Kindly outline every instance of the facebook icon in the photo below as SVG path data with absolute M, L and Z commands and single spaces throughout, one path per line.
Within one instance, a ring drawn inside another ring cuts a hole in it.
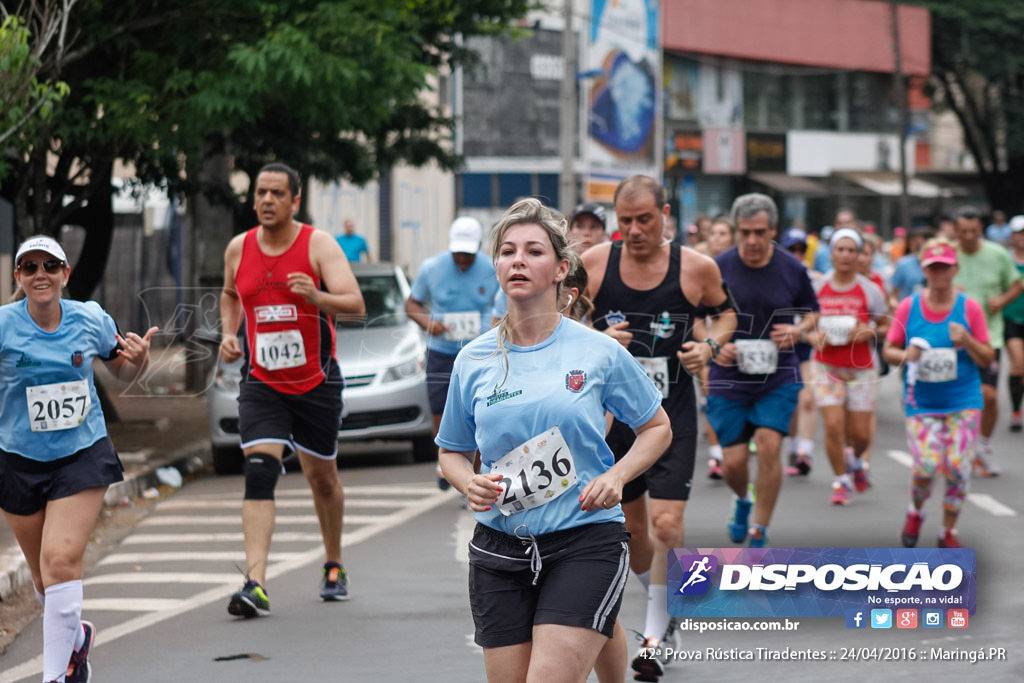
M 846 610 L 846 628 L 856 628 L 854 629 L 866 628 L 866 618 L 864 610 Z

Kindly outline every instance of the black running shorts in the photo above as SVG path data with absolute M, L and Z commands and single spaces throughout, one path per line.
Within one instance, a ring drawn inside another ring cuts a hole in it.
M 36 461 L 16 454 L 0 451 L 0 508 L 11 514 L 27 516 L 43 510 L 49 501 L 66 497 L 90 488 L 103 487 L 123 480 L 123 466 L 109 437 L 103 437 L 92 445 L 69 456 L 51 461 Z
M 240 384 L 239 400 L 239 428 L 242 448 L 246 448 L 263 443 L 281 443 L 294 450 L 298 449 L 321 459 L 334 459 L 337 455 L 337 438 L 342 409 L 341 384 L 334 382 L 324 382 L 303 394 L 285 394 L 258 380 L 250 378 Z
M 648 470 L 624 486 L 622 502 L 628 503 L 641 498 L 646 491 L 652 498 L 667 500 L 688 500 L 690 493 L 695 465 L 697 438 L 696 434 L 675 434 L 668 448 Z M 614 420 L 605 440 L 615 455 L 616 462 L 622 458 L 635 441 L 635 432 L 624 423 Z
M 531 641 L 534 624 L 555 624 L 595 629 L 611 639 L 629 570 L 628 533 L 622 523 L 604 523 L 579 527 L 537 536 L 536 541 L 541 561 L 540 568 L 531 567 L 530 540 L 517 538 L 477 523 L 469 549 L 470 564 L 469 587 L 471 607 L 475 625 L 475 642 L 485 648 L 503 647 Z

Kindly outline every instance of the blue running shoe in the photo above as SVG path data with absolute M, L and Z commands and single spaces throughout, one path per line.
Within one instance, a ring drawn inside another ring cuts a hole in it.
M 750 548 L 763 548 L 767 541 L 766 527 L 754 524 L 750 529 L 749 534 L 749 542 L 748 544 Z
M 735 502 L 734 512 L 727 525 L 729 537 L 735 543 L 742 543 L 746 540 L 748 532 L 748 524 L 749 514 L 753 504 L 754 498 L 752 491 L 752 486 L 748 486 L 748 497 L 751 500 L 743 500 L 736 497 Z

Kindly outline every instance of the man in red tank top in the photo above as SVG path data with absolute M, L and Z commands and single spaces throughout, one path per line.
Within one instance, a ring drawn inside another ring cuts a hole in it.
M 336 358 L 334 320 L 336 315 L 361 316 L 366 312 L 358 284 L 343 251 L 331 235 L 294 220 L 300 201 L 298 173 L 283 164 L 268 164 L 256 176 L 254 208 L 260 225 L 233 238 L 226 249 L 224 283 L 220 302 L 222 327 L 221 358 L 228 362 L 244 357 L 239 399 L 239 427 L 245 463 L 245 493 L 242 510 L 247 568 L 246 584 L 232 596 L 227 610 L 233 615 L 249 618 L 269 613 L 269 599 L 264 585 L 275 516 L 274 492 L 286 447 L 296 452 L 311 489 L 325 548 L 325 561 L 319 594 L 324 601 L 348 600 L 347 576 L 342 566 L 341 549 L 343 490 L 336 468 L 337 430 L 340 421 L 342 379 Z

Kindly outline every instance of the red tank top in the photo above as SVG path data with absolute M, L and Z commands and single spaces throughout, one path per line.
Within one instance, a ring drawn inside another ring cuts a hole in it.
M 317 386 L 329 376 L 331 365 L 337 365 L 335 353 L 336 335 L 332 318 L 290 291 L 287 282 L 289 272 L 304 272 L 311 276 L 316 287 L 321 288 L 323 284 L 310 265 L 309 252 L 311 235 L 315 229 L 303 223 L 293 244 L 281 255 L 269 256 L 262 252 L 257 241 L 258 227 L 246 232 L 241 258 L 235 277 L 235 285 L 244 313 L 244 348 L 248 369 L 248 374 L 286 394 L 302 394 Z

